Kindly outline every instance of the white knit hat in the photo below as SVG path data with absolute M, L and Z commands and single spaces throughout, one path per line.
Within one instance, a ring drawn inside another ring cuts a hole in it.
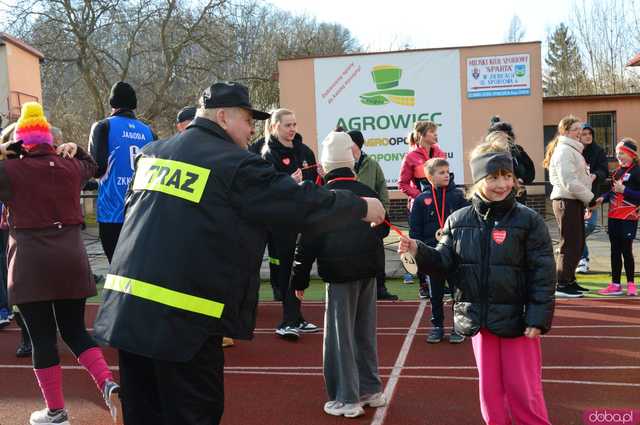
M 321 162 L 324 169 L 327 173 L 338 168 L 347 167 L 353 169 L 355 161 L 352 150 L 353 142 L 351 138 L 347 133 L 341 132 L 335 132 L 331 131 L 322 143 Z

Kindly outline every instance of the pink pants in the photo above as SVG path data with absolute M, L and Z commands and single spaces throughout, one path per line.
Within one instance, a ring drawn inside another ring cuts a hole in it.
M 479 374 L 479 392 L 482 416 L 487 425 L 510 425 L 514 423 L 518 425 L 550 425 L 542 388 L 542 376 L 541 347 L 539 338 L 531 339 L 527 337 L 509 338 L 498 337 L 487 330 L 483 329 L 471 339 Z

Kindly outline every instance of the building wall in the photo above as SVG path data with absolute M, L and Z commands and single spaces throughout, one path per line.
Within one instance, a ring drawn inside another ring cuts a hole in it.
M 24 50 L 8 42 L 4 46 L 6 49 L 7 68 L 9 85 L 9 92 L 19 92 L 27 95 L 31 98 L 21 99 L 24 103 L 25 100 L 33 100 L 42 101 L 42 90 L 39 58 L 31 53 Z M 11 102 L 15 102 L 17 100 L 13 95 Z M 11 106 L 20 106 L 15 104 Z
M 605 97 L 586 97 L 583 99 L 576 97 L 560 99 L 549 98 L 543 99 L 543 121 L 545 126 L 550 125 L 555 125 L 566 115 L 572 114 L 583 120 L 587 120 L 587 113 L 616 111 L 616 136 L 618 140 L 623 137 L 631 137 L 636 140 L 640 140 L 640 126 L 638 122 L 640 115 L 640 95 L 637 96 Z
M 5 45 L 0 45 L 0 114 L 4 118 L 8 117 L 8 104 L 7 99 L 9 92 L 9 78 L 7 60 L 7 49 Z M 7 124 L 6 122 L 3 122 L 3 126 Z
M 486 133 L 492 115 L 499 115 L 514 126 L 518 143 L 524 147 L 536 165 L 536 182 L 544 182 L 544 172 L 541 166 L 543 152 L 541 49 L 539 42 L 527 43 L 469 47 L 460 48 L 460 69 L 463 151 L 466 158 L 470 152 L 482 139 Z M 475 99 L 466 99 L 467 88 L 466 59 L 472 57 L 517 54 L 530 54 L 531 95 Z M 311 147 L 317 156 L 315 92 L 314 58 L 279 61 L 280 100 L 282 107 L 291 109 L 295 112 L 299 131 L 303 136 L 305 144 Z M 402 206 L 406 197 L 400 191 L 392 190 L 390 194 L 394 210 L 398 215 L 402 214 Z M 527 191 L 533 195 L 545 193 L 543 186 L 530 186 Z M 470 172 L 467 168 L 465 175 L 467 179 L 464 184 L 470 184 Z

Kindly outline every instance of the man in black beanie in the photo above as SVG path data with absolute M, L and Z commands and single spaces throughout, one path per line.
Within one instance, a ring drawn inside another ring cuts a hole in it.
M 362 132 L 355 130 L 347 132 L 353 141 L 352 151 L 355 159 L 354 170 L 358 181 L 369 187 L 377 193 L 386 210 L 389 211 L 389 199 L 385 176 L 380 165 L 372 158 L 366 155 L 362 150 L 365 141 Z M 398 299 L 398 296 L 389 292 L 385 284 L 386 275 L 384 269 L 381 269 L 376 277 L 377 291 L 377 300 L 390 300 L 394 301 Z
M 89 145 L 89 151 L 98 165 L 95 177 L 99 179 L 99 184 L 97 206 L 97 220 L 99 228 L 99 234 L 103 249 L 110 264 L 124 219 L 124 198 L 133 174 L 135 157 L 146 144 L 157 138 L 149 126 L 136 119 L 134 111 L 137 107 L 137 94 L 131 85 L 121 80 L 112 86 L 109 98 L 109 103 L 112 109 L 110 116 L 93 124 L 90 134 Z
M 195 117 L 197 108 L 194 106 L 186 106 L 179 111 L 176 118 L 176 128 L 178 132 L 183 132 L 187 127 L 191 123 Z

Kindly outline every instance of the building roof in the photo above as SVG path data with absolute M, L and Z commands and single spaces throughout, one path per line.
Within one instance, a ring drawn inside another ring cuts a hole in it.
M 639 53 L 631 59 L 627 64 L 626 66 L 640 66 L 640 53 Z
M 44 60 L 44 55 L 40 51 L 24 42 L 4 32 L 0 32 L 0 45 L 8 43 L 12 44 L 20 48 L 25 51 L 30 53 L 35 56 L 41 61 Z
M 587 95 L 565 96 L 547 96 L 543 97 L 543 102 L 552 101 L 577 100 L 603 100 L 617 98 L 640 98 L 640 93 L 618 93 L 616 94 L 597 94 Z
M 422 52 L 431 51 L 450 50 L 474 48 L 509 46 L 525 45 L 534 44 L 541 45 L 542 41 L 527 41 L 529 42 L 509 43 L 490 44 L 482 45 L 452 46 L 448 47 L 427 48 L 409 49 L 390 51 L 364 52 L 359 52 L 339 54 L 313 55 L 306 55 L 284 58 L 278 58 L 278 60 L 284 62 L 289 61 L 311 59 L 333 58 L 338 57 L 363 56 L 400 53 Z

